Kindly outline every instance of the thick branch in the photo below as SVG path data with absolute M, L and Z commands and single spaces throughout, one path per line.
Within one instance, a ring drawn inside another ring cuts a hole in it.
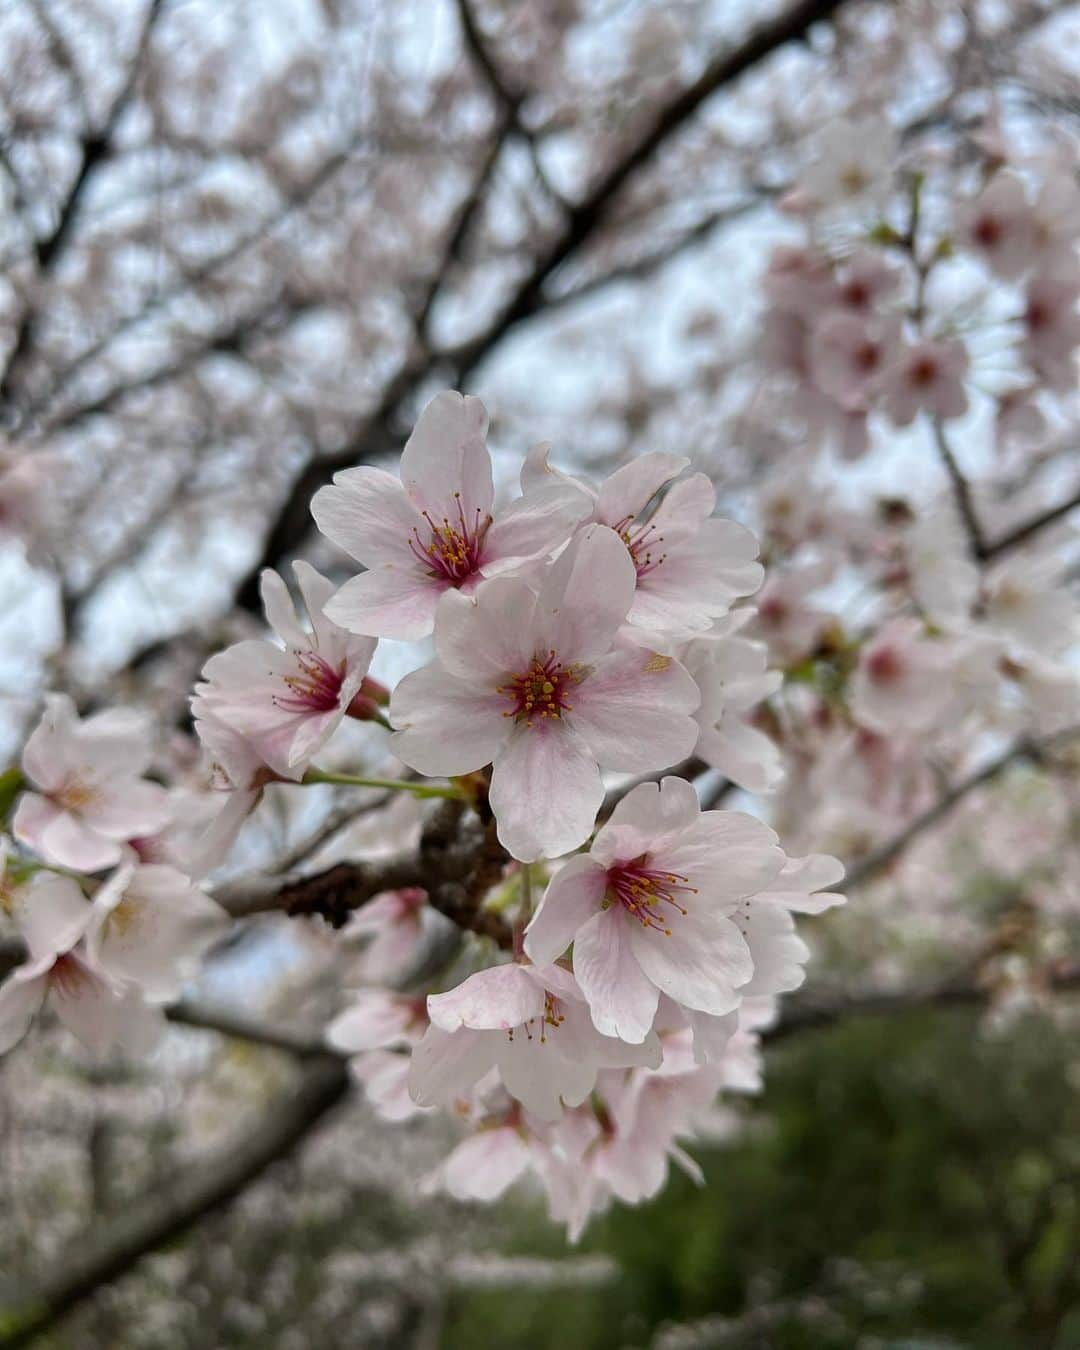
M 509 948 L 512 942 L 511 928 L 501 916 L 481 908 L 486 893 L 498 883 L 509 860 L 496 835 L 494 822 L 485 811 L 485 821 L 466 811 L 463 803 L 448 801 L 435 812 L 425 826 L 418 851 L 377 862 L 342 862 L 315 874 L 280 883 L 255 878 L 217 890 L 214 897 L 235 917 L 280 910 L 292 917 L 319 915 L 336 928 L 345 925 L 351 913 L 375 896 L 390 890 L 417 888 L 426 891 L 430 905 L 458 926 Z
M 201 1160 L 176 1173 L 170 1185 L 129 1205 L 122 1216 L 80 1238 L 71 1250 L 53 1263 L 53 1274 L 18 1306 L 0 1310 L 0 1345 L 7 1350 L 26 1345 L 99 1288 L 126 1273 L 145 1256 L 178 1237 L 205 1216 L 229 1203 L 273 1163 L 283 1158 L 300 1145 L 326 1114 L 349 1094 L 349 1076 L 343 1063 L 334 1056 L 319 1056 L 306 1065 L 297 1088 L 269 1104 L 255 1124 L 213 1158 Z

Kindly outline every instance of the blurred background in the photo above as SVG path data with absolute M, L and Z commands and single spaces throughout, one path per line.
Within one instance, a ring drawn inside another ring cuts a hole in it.
M 258 571 L 300 555 L 343 580 L 351 565 L 310 530 L 310 495 L 345 465 L 392 463 L 420 408 L 441 387 L 478 392 L 490 410 L 498 480 L 509 487 L 529 444 L 550 440 L 556 464 L 597 478 L 644 449 L 685 453 L 718 484 L 721 510 L 758 530 L 769 565 L 786 567 L 812 535 L 832 551 L 820 609 L 849 627 L 881 618 L 874 596 L 896 529 L 949 494 L 927 427 L 871 424 L 868 456 L 807 461 L 808 432 L 780 416 L 766 377 L 764 275 L 775 247 L 806 236 L 793 195 L 832 127 L 888 124 L 878 216 L 902 230 L 916 177 L 927 219 L 945 219 L 1003 145 L 1075 181 L 1080 111 L 1080 5 L 1032 0 L 0 0 L 0 759 L 13 760 L 48 688 L 68 690 L 84 709 L 123 702 L 153 709 L 162 728 L 161 763 L 196 767 L 186 701 L 203 661 L 224 644 L 262 631 Z M 33 1290 L 49 1313 L 34 1343 L 60 1350 L 350 1347 L 845 1350 L 1065 1350 L 1080 1346 L 1080 1084 L 1068 1001 L 1045 1001 L 1038 973 L 1077 956 L 1077 753 L 1007 757 L 898 860 L 878 852 L 970 763 L 968 736 L 930 748 L 915 791 L 868 809 L 850 765 L 807 737 L 785 744 L 789 784 L 768 812 L 792 850 L 827 848 L 864 869 L 846 912 L 814 923 L 810 984 L 765 1045 L 764 1092 L 723 1102 L 699 1158 L 704 1188 L 680 1176 L 640 1210 L 615 1207 L 572 1248 L 527 1191 L 487 1209 L 424 1194 L 418 1180 L 446 1153 L 450 1124 L 381 1121 L 334 1066 L 243 1040 L 177 1027 L 150 1060 L 93 1063 L 49 1025 L 0 1065 L 0 1346 L 29 1343 L 11 1308 Z M 992 287 L 975 305 L 961 267 L 956 273 L 972 354 L 971 408 L 953 437 L 987 527 L 1004 530 L 1077 492 L 1076 388 L 1059 389 L 1033 441 L 1003 444 Z M 315 922 L 247 922 L 210 960 L 202 993 L 312 1037 L 337 1008 L 361 946 Z M 272 793 L 236 853 L 235 872 L 374 855 L 414 828 L 318 789 L 298 807 Z M 987 1012 L 984 985 L 948 981 L 1002 952 L 1025 965 Z M 1080 548 L 1063 517 L 1045 553 L 1075 587 Z M 417 652 L 385 643 L 372 670 L 389 684 L 418 661 Z M 386 746 L 355 728 L 356 747 L 378 768 Z M 154 1216 L 179 1219 L 143 1259 Z M 779 658 L 794 685 L 807 682 L 798 651 Z M 848 220 L 823 231 L 844 248 Z

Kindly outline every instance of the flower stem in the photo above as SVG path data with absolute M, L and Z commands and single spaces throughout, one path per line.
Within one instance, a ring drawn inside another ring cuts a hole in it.
M 466 800 L 466 796 L 460 789 L 450 786 L 442 786 L 397 779 L 367 777 L 309 769 L 302 780 L 303 785 L 320 784 L 330 784 L 383 789 L 409 792 L 422 799 Z

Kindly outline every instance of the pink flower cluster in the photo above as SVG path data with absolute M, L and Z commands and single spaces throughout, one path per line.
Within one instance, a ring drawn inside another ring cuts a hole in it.
M 91 1050 L 99 1053 L 118 1043 L 128 1049 L 146 1049 L 164 1025 L 159 1005 L 174 1001 L 206 951 L 227 927 L 227 916 L 193 880 L 170 861 L 179 855 L 177 832 L 184 806 L 165 788 L 145 777 L 153 747 L 144 718 L 123 710 L 110 710 L 81 720 L 68 697 L 52 695 L 43 718 L 26 743 L 21 761 L 25 784 L 11 826 L 25 853 L 3 846 L 0 858 L 0 904 L 27 946 L 29 958 L 0 985 L 0 1054 L 19 1041 L 46 1000 L 64 1024 Z M 104 881 L 89 875 L 113 868 Z
M 783 395 L 782 410 L 816 444 L 832 444 L 844 458 L 861 458 L 870 446 L 870 417 L 878 416 L 894 429 L 907 427 L 922 413 L 944 423 L 967 413 L 973 360 L 969 347 L 970 299 L 962 290 L 950 307 L 948 286 L 934 287 L 942 270 L 972 265 L 1011 289 L 1016 298 L 1010 328 L 1012 359 L 1008 383 L 999 391 L 1003 434 L 1029 435 L 1043 424 L 1035 399 L 1040 389 L 1068 395 L 1076 386 L 1075 352 L 1080 342 L 1080 266 L 1075 245 L 1080 229 L 1080 192 L 1072 175 L 1058 166 L 1035 166 L 1023 173 L 1000 167 L 973 196 L 952 205 L 952 218 L 929 230 L 920 211 L 923 179 L 911 182 L 909 218 L 895 226 L 887 217 L 893 167 L 888 155 L 873 162 L 873 144 L 890 138 L 886 127 L 836 122 L 818 160 L 788 208 L 809 218 L 806 243 L 780 245 L 773 253 L 762 284 L 768 304 L 760 350 L 770 380 Z M 834 208 L 853 197 L 875 209 L 865 233 L 836 242 Z
M 671 1160 L 696 1170 L 677 1142 L 694 1136 L 720 1090 L 753 1091 L 759 1086 L 758 1034 L 774 1018 L 777 996 L 800 985 L 808 950 L 795 931 L 794 913 L 817 913 L 843 900 L 828 889 L 842 878 L 841 865 L 824 855 L 788 860 L 767 825 L 735 811 L 701 811 L 694 788 L 683 779 L 669 777 L 631 789 L 597 832 L 590 849 L 561 863 L 524 933 L 523 949 L 516 960 L 479 969 L 454 988 L 423 1000 L 374 989 L 362 991 L 329 1027 L 329 1043 L 348 1054 L 375 1110 L 394 1122 L 435 1107 L 452 1108 L 471 1132 L 428 1180 L 461 1199 L 491 1200 L 530 1170 L 547 1192 L 551 1212 L 576 1238 L 591 1215 L 616 1199 L 635 1204 L 657 1193 Z M 384 932 L 402 921 L 387 910 Z

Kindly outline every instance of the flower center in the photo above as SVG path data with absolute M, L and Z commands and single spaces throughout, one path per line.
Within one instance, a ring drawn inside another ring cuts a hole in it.
M 892 646 L 884 645 L 871 652 L 867 664 L 868 674 L 875 683 L 884 684 L 892 683 L 902 675 L 904 667 L 900 654 Z
M 649 854 L 644 854 L 629 862 L 618 864 L 607 872 L 607 889 L 602 907 L 606 909 L 616 902 L 620 903 L 629 915 L 639 921 L 643 927 L 661 930 L 668 936 L 672 930 L 667 926 L 668 913 L 659 909 L 665 903 L 684 916 L 689 912 L 678 897 L 698 893 L 697 888 L 689 886 L 688 877 L 651 867 Z
M 440 525 L 425 510 L 422 515 L 430 530 L 430 540 L 425 544 L 418 527 L 414 527 L 409 544 L 410 549 L 431 576 L 458 586 L 478 570 L 484 541 L 492 522 L 491 515 L 483 516 L 478 506 L 472 523 L 466 520 L 460 493 L 454 493 L 457 521 L 444 516 Z
M 296 673 L 283 679 L 289 693 L 273 696 L 274 705 L 288 712 L 307 713 L 321 713 L 336 709 L 345 673 L 345 664 L 344 660 L 336 669 L 314 650 L 295 654 Z
M 656 569 L 666 560 L 666 553 L 658 552 L 659 545 L 663 544 L 663 536 L 658 533 L 655 526 L 651 521 L 635 525 L 632 517 L 625 517 L 613 527 L 622 539 L 629 552 L 639 579 Z
M 502 714 L 532 728 L 535 718 L 559 720 L 564 712 L 572 711 L 573 706 L 566 697 L 572 687 L 581 682 L 582 672 L 579 666 L 564 667 L 558 659 L 555 651 L 549 651 L 545 658 L 535 657 L 526 671 L 513 675 L 508 682 L 497 687 L 496 692 L 504 695 L 511 703 L 511 708 Z
M 65 996 L 76 1000 L 101 983 L 89 968 L 73 954 L 67 953 L 57 957 L 49 973 L 50 982 Z
M 89 806 L 96 799 L 97 791 L 93 785 L 88 784 L 76 777 L 71 777 L 63 785 L 53 796 L 56 803 L 65 809 L 73 812 L 77 812 Z

